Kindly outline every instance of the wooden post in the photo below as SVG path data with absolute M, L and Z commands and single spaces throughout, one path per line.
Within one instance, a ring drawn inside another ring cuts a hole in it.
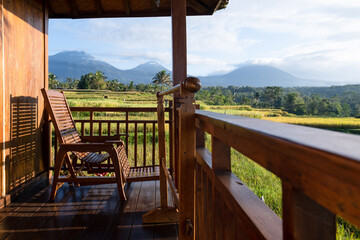
M 174 144 L 173 121 L 173 103 L 171 100 L 169 103 L 169 110 L 170 108 L 169 115 L 169 163 L 170 173 L 174 179 Z
M 163 96 L 157 95 L 157 106 L 158 128 L 158 137 L 159 159 L 160 181 L 160 193 L 161 207 L 157 209 L 149 211 L 143 215 L 143 223 L 151 223 L 174 222 L 178 222 L 179 217 L 179 213 L 177 209 L 173 207 L 168 207 L 167 203 L 168 201 L 167 175 L 166 162 L 166 157 L 165 124 L 165 110 L 163 102 Z
M 212 137 L 212 168 L 215 173 L 221 171 L 231 171 L 231 156 L 230 147 L 226 144 L 220 140 L 213 136 Z M 214 188 L 215 182 L 212 187 L 212 197 L 211 201 L 212 207 L 212 211 L 214 215 L 212 219 L 209 219 L 210 224 L 213 222 L 214 229 L 209 230 L 214 235 L 214 239 L 222 239 L 223 237 L 222 233 L 224 224 L 224 216 L 226 216 L 223 210 L 225 209 L 223 199 L 219 195 L 214 192 L 216 192 Z
M 336 220 L 335 215 L 299 191 L 293 189 L 290 183 L 283 181 L 282 189 L 283 187 L 283 239 L 297 240 L 304 239 L 302 240 L 323 239 L 336 239 Z
M 165 111 L 163 103 L 163 96 L 158 96 L 157 106 L 158 128 L 158 139 L 159 157 L 160 179 L 160 192 L 161 204 L 161 208 L 166 208 L 168 199 L 167 198 L 167 181 L 165 172 L 163 172 L 167 169 L 163 169 L 163 163 L 166 167 L 166 152 L 165 143 L 166 145 L 165 138 L 165 120 L 164 111 Z
M 179 197 L 179 209 L 180 213 L 179 228 L 179 233 L 180 239 L 194 239 L 195 235 L 195 184 L 195 167 L 196 162 L 195 157 L 195 108 L 193 103 L 194 101 L 194 93 L 188 92 L 183 86 L 181 89 L 182 104 L 179 110 L 179 136 L 180 166 Z
M 213 171 L 231 171 L 231 170 L 230 147 L 226 144 L 220 140 L 215 137 L 212 136 L 212 167 Z
M 173 86 L 177 85 L 187 77 L 187 58 L 186 35 L 186 0 L 172 0 L 171 3 L 172 27 L 172 38 L 173 60 L 173 73 L 172 71 L 173 79 Z M 175 93 L 173 97 L 173 105 L 174 123 L 173 127 L 174 137 L 173 147 L 174 145 L 175 177 L 175 184 L 178 189 L 179 186 L 179 125 L 179 120 L 177 112 L 176 112 L 180 105 L 179 99 L 181 94 Z

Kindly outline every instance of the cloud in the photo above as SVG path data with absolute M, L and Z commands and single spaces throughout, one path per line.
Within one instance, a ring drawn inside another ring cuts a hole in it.
M 271 1 L 265 0 L 231 0 L 227 9 L 216 12 L 213 16 L 187 17 L 188 65 L 189 73 L 195 75 L 206 75 L 218 71 L 230 71 L 241 63 L 267 64 L 281 68 L 300 77 L 313 78 L 336 81 L 353 82 L 360 79 L 360 48 L 359 44 L 360 32 L 360 1 L 326 0 L 275 0 Z M 107 59 L 117 67 L 124 68 L 148 61 L 157 61 L 171 69 L 171 23 L 170 18 L 147 18 L 129 19 L 66 20 L 50 21 L 50 29 L 55 28 L 57 36 L 50 37 L 50 50 L 71 48 L 84 50 L 103 59 Z M 65 45 L 70 40 L 73 45 Z

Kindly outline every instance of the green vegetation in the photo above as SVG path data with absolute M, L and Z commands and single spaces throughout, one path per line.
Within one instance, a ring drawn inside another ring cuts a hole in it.
M 352 117 L 348 118 L 301 116 L 296 115 L 280 109 L 266 108 L 254 108 L 248 105 L 210 105 L 206 102 L 198 101 L 201 109 L 222 113 L 237 115 L 288 123 L 339 130 L 343 131 L 360 129 L 360 119 Z M 232 162 L 232 171 L 237 176 L 278 215 L 282 217 L 282 204 L 281 199 L 282 193 L 281 184 L 281 180 L 276 176 L 259 165 L 255 163 L 245 156 L 232 149 L 231 156 Z M 126 92 L 114 92 L 106 90 L 99 91 L 89 90 L 69 90 L 65 92 L 70 106 L 122 107 L 156 106 L 156 99 L 155 94 L 148 92 L 138 92 L 134 91 Z M 337 239 L 360 239 L 360 231 L 343 219 L 338 218 Z M 146 157 L 149 164 L 152 160 L 152 125 L 147 126 L 147 142 Z M 120 113 L 95 113 L 95 119 L 124 119 L 124 114 Z M 138 133 L 138 157 L 137 162 L 142 161 L 143 151 L 143 128 L 139 124 Z M 129 157 L 131 162 L 134 162 L 134 126 L 130 125 Z M 130 119 L 156 119 L 156 113 L 141 113 L 130 115 Z M 88 119 L 89 116 L 74 112 L 74 119 Z M 206 145 L 211 151 L 210 137 L 206 135 Z M 103 134 L 108 134 L 105 131 L 107 125 L 103 125 Z M 85 128 L 85 132 L 88 133 L 90 129 Z M 155 143 L 157 146 L 157 136 L 155 136 Z M 275 98 L 274 104 L 278 101 Z M 124 128 L 123 124 L 120 128 Z M 115 127 L 112 126 L 115 132 Z M 94 130 L 97 131 L 97 126 Z M 157 155 L 155 159 L 157 162 Z
M 204 88 L 197 93 L 196 98 L 209 105 L 248 105 L 254 108 L 263 108 L 280 109 L 298 115 L 326 116 L 339 117 L 360 117 L 360 85 L 346 85 L 348 86 L 320 88 L 295 88 L 267 87 L 263 88 L 241 87 L 230 86 L 225 88 L 223 87 L 210 87 Z

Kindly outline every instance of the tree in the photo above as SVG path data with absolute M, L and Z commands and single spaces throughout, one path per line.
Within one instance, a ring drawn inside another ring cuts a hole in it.
M 296 92 L 292 92 L 285 95 L 285 96 L 283 100 L 283 105 L 285 110 L 291 113 L 296 113 L 294 114 L 300 115 L 304 114 L 305 110 L 305 103 L 303 98 L 300 93 Z
M 76 89 L 78 86 L 79 80 L 75 78 L 74 79 L 70 78 L 67 78 L 66 81 L 66 83 L 69 89 Z
M 106 89 L 107 85 L 105 80 L 106 80 L 105 74 L 99 71 L 96 71 L 94 75 L 94 73 L 89 73 L 85 75 L 82 75 L 80 80 L 78 84 L 78 88 L 81 89 L 94 89 L 101 90 Z
M 264 106 L 269 107 L 280 108 L 281 106 L 281 98 L 283 94 L 283 89 L 280 87 L 276 86 L 270 87 L 271 86 L 267 87 L 264 90 L 261 95 L 261 99 L 264 105 Z
M 48 81 L 49 87 L 50 89 L 54 89 L 59 87 L 60 83 L 57 79 L 57 76 L 50 72 L 49 73 Z
M 166 73 L 166 71 L 164 70 L 157 72 L 156 75 L 151 79 L 153 79 L 152 83 L 159 85 L 161 85 L 161 91 L 163 90 L 163 86 L 164 84 L 170 86 L 171 84 L 170 78 L 170 74 Z

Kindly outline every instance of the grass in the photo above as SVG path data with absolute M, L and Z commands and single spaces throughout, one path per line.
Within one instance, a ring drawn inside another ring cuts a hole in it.
M 299 117 L 301 116 L 293 117 L 289 117 L 283 116 L 281 117 L 265 117 L 262 119 L 273 121 L 292 124 L 308 126 L 312 127 L 328 129 L 360 129 L 360 119 L 348 117 L 348 118 L 322 117 Z
M 293 115 L 281 110 L 273 109 L 254 109 L 248 106 L 210 106 L 200 102 L 201 109 L 222 113 L 256 118 L 280 122 L 330 129 L 340 131 L 346 131 L 354 133 L 360 133 L 360 119 L 350 118 L 339 118 L 301 117 Z M 282 195 L 281 180 L 276 176 L 240 153 L 232 149 L 231 154 L 231 164 L 232 172 L 238 177 L 260 198 L 278 215 L 282 218 L 282 204 L 281 199 Z M 72 91 L 70 92 L 65 92 L 70 106 L 122 107 L 145 107 L 143 106 L 155 107 L 156 103 L 155 94 L 130 92 L 131 93 L 114 93 L 106 91 L 86 91 L 78 92 Z M 360 230 L 343 219 L 338 217 L 337 222 L 337 239 L 345 240 L 360 239 Z M 151 164 L 152 160 L 152 125 L 147 126 L 147 143 L 146 154 L 147 164 Z M 141 125 L 139 125 L 138 132 L 138 155 L 137 162 L 143 162 L 143 130 Z M 125 119 L 125 114 L 121 113 L 95 113 L 95 119 Z M 134 154 L 135 150 L 134 137 L 134 126 L 130 124 L 129 157 L 131 162 L 134 163 Z M 156 113 L 139 113 L 130 115 L 130 119 L 156 119 Z M 74 112 L 74 117 L 78 119 L 88 119 L 89 115 Z M 211 150 L 210 136 L 206 135 L 206 147 Z M 156 151 L 155 160 L 157 163 L 157 135 L 156 138 Z M 103 125 L 103 134 L 107 134 L 105 125 Z M 85 132 L 89 134 L 89 127 L 85 126 Z M 95 131 L 99 128 L 95 126 Z

